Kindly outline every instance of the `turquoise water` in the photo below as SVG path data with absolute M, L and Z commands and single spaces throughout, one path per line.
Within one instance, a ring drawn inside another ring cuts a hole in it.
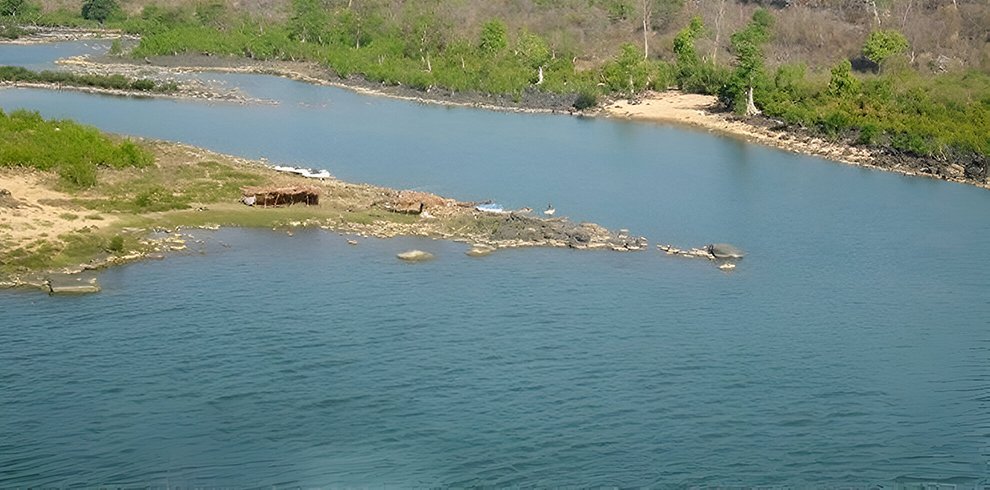
M 0 302 L 0 487 L 125 485 L 178 486 L 591 486 L 740 485 L 843 486 L 918 486 L 928 482 L 983 488 L 990 484 L 990 265 L 990 193 L 973 187 L 859 169 L 680 128 L 561 116 L 506 114 L 400 102 L 268 77 L 215 75 L 257 97 L 279 100 L 276 106 L 132 99 L 19 89 L 0 90 L 0 108 L 28 107 L 54 117 L 71 117 L 112 131 L 181 141 L 241 155 L 326 168 L 341 178 L 538 208 L 551 201 L 560 213 L 683 246 L 726 240 L 750 252 L 733 274 L 723 274 L 705 263 L 677 260 L 655 252 L 629 254 L 547 250 L 508 250 L 480 260 L 465 257 L 462 244 L 408 239 L 364 240 L 356 248 L 334 233 L 227 230 L 204 234 L 205 252 L 113 269 L 102 274 L 103 294 L 72 298 L 5 291 Z M 433 251 L 439 259 L 426 264 L 399 264 L 393 254 L 412 247 Z

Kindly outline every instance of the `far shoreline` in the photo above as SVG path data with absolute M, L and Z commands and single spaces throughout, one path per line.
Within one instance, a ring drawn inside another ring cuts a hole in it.
M 90 72 L 100 70 L 106 73 L 138 77 L 151 68 L 160 71 L 153 78 L 193 72 L 244 73 L 278 76 L 307 83 L 340 88 L 371 96 L 381 96 L 418 103 L 527 114 L 564 114 L 573 116 L 621 119 L 639 122 L 670 124 L 689 129 L 707 131 L 798 154 L 820 157 L 836 162 L 914 177 L 923 177 L 971 185 L 990 190 L 990 178 L 979 180 L 966 177 L 965 168 L 956 163 L 887 152 L 880 148 L 860 146 L 843 141 L 828 140 L 810 131 L 786 127 L 774 120 L 763 117 L 743 119 L 719 107 L 716 96 L 686 93 L 674 89 L 663 92 L 645 92 L 630 98 L 620 97 L 606 98 L 589 110 L 578 110 L 572 106 L 577 94 L 554 94 L 531 89 L 520 95 L 459 92 L 438 88 L 429 88 L 425 91 L 400 85 L 391 86 L 369 81 L 360 76 L 340 77 L 330 69 L 313 62 L 253 60 L 241 57 L 181 54 L 146 58 L 142 61 L 121 57 L 87 55 L 59 60 L 58 64 L 69 67 L 70 71 Z M 166 94 L 82 88 L 72 90 L 113 95 L 213 100 L 240 103 L 267 102 L 227 93 L 183 89 L 174 94 Z M 42 36 L 31 35 L 21 43 L 61 42 L 94 38 L 98 31 L 47 29 Z M 35 84 L 36 88 L 70 89 L 43 84 Z M 106 30 L 107 37 L 122 34 Z

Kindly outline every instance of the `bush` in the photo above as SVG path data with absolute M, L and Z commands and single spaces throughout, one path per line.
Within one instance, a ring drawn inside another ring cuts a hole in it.
M 573 104 L 573 107 L 578 110 L 583 110 L 594 107 L 596 106 L 598 102 L 596 93 L 590 90 L 582 90 L 577 96 Z
M 89 20 L 95 20 L 101 24 L 120 11 L 116 0 L 84 0 L 82 4 L 81 11 L 82 18 Z
M 18 38 L 21 36 L 26 34 L 26 31 L 18 26 L 14 25 L 0 25 L 0 38 L 13 40 Z
M 97 171 L 96 166 L 89 162 L 81 160 L 76 160 L 63 163 L 58 167 L 58 172 L 60 179 L 71 187 L 80 188 L 86 188 L 91 187 L 97 183 Z
M 892 29 L 888 30 L 878 30 L 874 31 L 870 34 L 863 47 L 863 52 L 864 56 L 875 63 L 880 64 L 891 56 L 908 52 L 909 44 L 905 36 L 898 31 Z
M 497 54 L 506 49 L 508 45 L 507 36 L 507 29 L 505 24 L 499 20 L 492 20 L 484 24 L 481 35 L 479 46 L 482 51 L 489 54 Z
M 107 251 L 113 253 L 120 253 L 124 251 L 124 238 L 120 235 L 115 235 L 110 239 L 106 249 Z

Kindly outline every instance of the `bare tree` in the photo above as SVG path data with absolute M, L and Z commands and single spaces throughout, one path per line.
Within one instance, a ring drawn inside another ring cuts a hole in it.
M 711 57 L 712 65 L 717 64 L 717 54 L 719 46 L 722 24 L 725 10 L 726 0 L 719 0 L 718 9 L 714 22 L 715 26 L 715 34 Z
M 642 26 L 643 31 L 644 53 L 644 59 L 649 58 L 649 37 L 652 32 L 651 26 L 652 24 L 652 17 L 654 4 L 654 0 L 641 0 Z

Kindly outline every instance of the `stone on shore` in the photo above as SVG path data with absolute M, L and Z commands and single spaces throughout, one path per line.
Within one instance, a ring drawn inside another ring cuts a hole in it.
M 416 262 L 427 261 L 433 259 L 434 255 L 430 253 L 420 250 L 411 250 L 397 254 L 397 258 L 405 261 Z

